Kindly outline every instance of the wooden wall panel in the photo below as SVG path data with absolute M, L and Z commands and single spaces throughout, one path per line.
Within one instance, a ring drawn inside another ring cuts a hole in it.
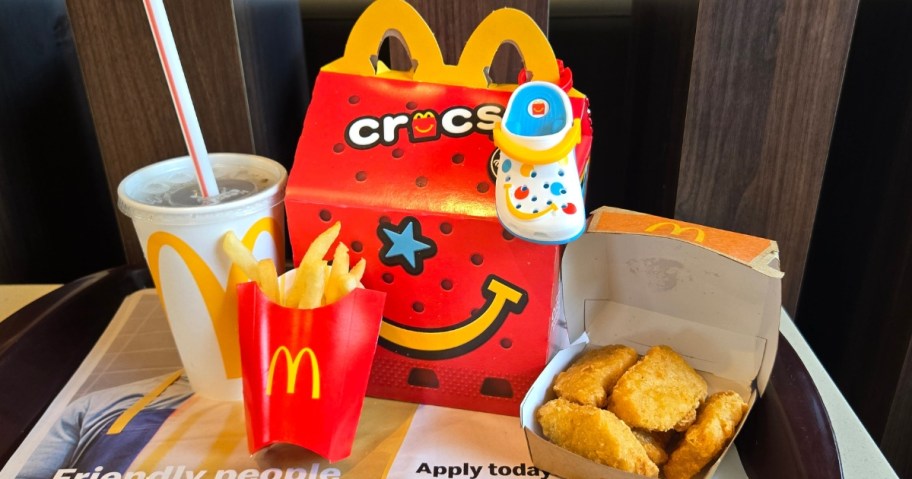
M 68 8 L 100 148 L 105 165 L 112 201 L 116 203 L 116 188 L 123 177 L 142 166 L 168 158 L 187 154 L 142 3 L 101 0 L 67 0 Z M 201 0 L 191 1 L 167 0 L 165 4 L 204 136 L 209 151 L 253 152 L 253 142 L 231 0 Z M 139 245 L 128 219 L 118 211 L 117 216 L 127 261 L 140 264 L 143 260 Z
M 802 279 L 854 22 L 858 0 L 828 0 L 820 2 L 727 0 L 701 0 L 697 19 L 675 213 L 681 219 L 776 239 L 780 244 L 784 278 L 783 305 L 794 314 Z

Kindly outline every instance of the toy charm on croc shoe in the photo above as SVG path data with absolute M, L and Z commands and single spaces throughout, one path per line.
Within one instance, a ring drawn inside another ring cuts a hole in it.
M 519 86 L 510 97 L 503 119 L 494 130 L 494 143 L 501 151 L 501 160 L 496 179 L 496 212 L 501 223 L 513 235 L 533 242 L 545 244 L 563 244 L 577 239 L 584 232 L 586 216 L 574 149 L 581 139 L 579 120 L 574 120 L 569 98 L 563 90 L 551 83 L 532 81 Z

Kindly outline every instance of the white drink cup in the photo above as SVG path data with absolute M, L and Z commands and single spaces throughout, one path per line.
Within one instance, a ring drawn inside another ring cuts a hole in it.
M 282 206 L 287 172 L 278 162 L 259 156 L 229 153 L 215 153 L 210 155 L 222 198 L 201 200 L 191 193 L 198 190 L 190 157 L 175 158 L 150 165 L 127 176 L 118 187 L 119 208 L 132 220 L 165 311 L 184 367 L 194 391 L 206 397 L 222 400 L 242 400 L 242 387 L 237 315 L 237 283 L 249 280 L 231 261 L 221 246 L 224 235 L 231 230 L 251 249 L 258 260 L 272 258 L 280 269 L 284 264 L 284 211 Z

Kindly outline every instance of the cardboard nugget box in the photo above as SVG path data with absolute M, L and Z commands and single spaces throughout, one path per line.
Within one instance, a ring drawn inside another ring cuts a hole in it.
M 593 213 L 586 235 L 567 247 L 563 260 L 563 289 L 566 316 L 571 339 L 580 338 L 569 347 L 557 354 L 530 388 L 521 406 L 521 419 L 534 465 L 566 479 L 640 477 L 583 458 L 546 440 L 534 416 L 538 408 L 553 397 L 552 380 L 591 345 L 627 344 L 642 355 L 653 345 L 669 345 L 706 379 L 710 393 L 730 388 L 743 396 L 751 409 L 768 382 L 777 349 L 781 299 L 778 245 L 773 241 L 614 208 L 601 208 Z M 697 477 L 711 477 L 721 458 Z

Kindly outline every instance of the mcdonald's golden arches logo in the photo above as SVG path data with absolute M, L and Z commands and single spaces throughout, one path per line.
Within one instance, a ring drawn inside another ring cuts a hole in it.
M 159 297 L 162 297 L 160 278 L 160 258 L 162 249 L 168 247 L 177 253 L 187 267 L 199 290 L 212 324 L 220 351 L 226 379 L 241 378 L 240 350 L 238 336 L 236 297 L 236 285 L 249 279 L 237 265 L 232 265 L 229 273 L 227 285 L 224 289 L 219 280 L 202 257 L 180 238 L 170 233 L 159 231 L 149 236 L 147 240 L 147 260 Z M 242 243 L 252 250 L 260 234 L 268 234 L 275 243 L 277 251 L 282 251 L 280 243 L 282 240 L 281 227 L 273 217 L 264 217 L 253 224 L 243 236 Z
M 680 236 L 687 232 L 692 231 L 696 233 L 694 238 L 694 242 L 701 243 L 705 240 L 705 233 L 702 229 L 694 227 L 681 227 L 678 223 L 667 221 L 653 224 L 645 229 L 645 232 L 656 232 L 661 228 L 666 227 L 670 227 L 669 235 Z
M 295 388 L 297 380 L 299 366 L 304 356 L 308 356 L 312 373 L 311 390 L 311 397 L 314 399 L 320 399 L 320 370 L 316 354 L 311 348 L 307 347 L 301 348 L 293 358 L 290 349 L 284 346 L 280 346 L 273 354 L 269 366 L 266 387 L 266 391 L 267 395 L 271 395 L 273 390 L 274 377 L 279 358 L 284 357 L 287 367 L 286 390 L 286 394 L 295 394 Z
M 770 254 L 776 254 L 779 248 L 771 240 L 671 219 L 614 208 L 602 207 L 595 211 L 588 232 L 647 234 L 659 236 L 672 237 L 698 245 L 726 256 L 751 266 L 756 261 L 768 263 Z M 781 272 L 772 273 L 781 277 Z

